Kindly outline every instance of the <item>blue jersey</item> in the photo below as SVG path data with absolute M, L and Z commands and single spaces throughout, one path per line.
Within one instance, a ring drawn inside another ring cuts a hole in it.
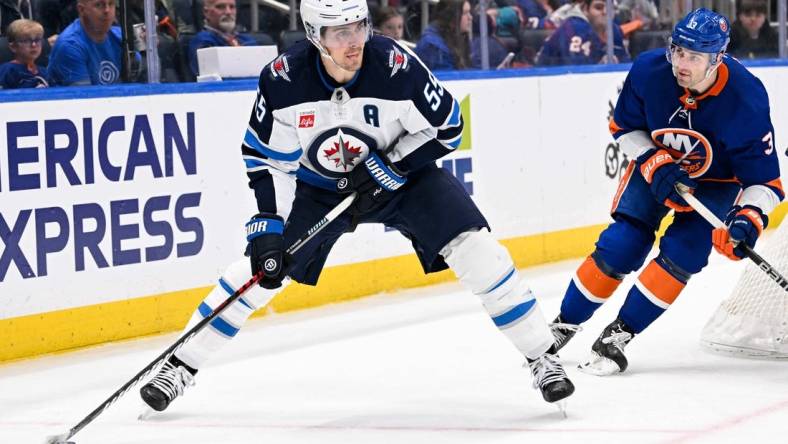
M 325 71 L 316 48 L 306 40 L 295 45 L 264 68 L 260 77 L 257 96 L 242 147 L 242 152 L 251 186 L 255 191 L 260 211 L 277 214 L 287 219 L 294 196 L 296 179 L 335 193 L 337 181 L 345 177 L 373 151 L 388 157 L 401 172 L 412 173 L 457 148 L 461 140 L 463 124 L 458 102 L 442 86 L 416 56 L 389 38 L 375 35 L 365 44 L 362 67 L 350 81 L 340 86 Z
M 48 70 L 53 85 L 106 85 L 120 82 L 121 58 L 121 29 L 115 25 L 111 28 L 103 42 L 97 43 L 90 39 L 82 27 L 80 19 L 76 19 L 61 33 L 56 42 L 50 56 Z
M 197 50 L 202 48 L 232 46 L 254 46 L 258 44 L 252 36 L 243 34 L 224 34 L 217 30 L 207 27 L 206 29 L 196 34 L 189 43 L 189 48 L 188 57 L 190 70 L 195 76 L 199 74 L 198 69 Z M 232 45 L 227 38 L 235 39 L 236 45 Z
M 440 70 L 452 70 L 456 68 L 456 63 L 453 55 L 443 38 L 435 27 L 431 25 L 425 29 L 414 50 L 414 51 L 429 69 L 437 71 Z
M 587 19 L 580 13 L 574 13 L 563 22 L 551 35 L 545 42 L 536 57 L 536 65 L 543 66 L 596 64 L 601 62 L 606 55 L 607 45 L 593 29 Z M 629 55 L 623 44 L 623 35 L 619 26 L 614 24 L 613 29 L 614 54 L 619 64 L 631 61 Z
M 48 85 L 46 69 L 40 66 L 36 66 L 37 71 L 33 72 L 25 65 L 13 61 L 0 65 L 0 89 L 32 88 L 47 87 Z
M 781 200 L 784 196 L 781 184 L 777 152 L 774 146 L 774 131 L 771 121 L 768 95 L 762 83 L 735 59 L 726 55 L 717 71 L 717 80 L 710 89 L 697 97 L 677 83 L 663 49 L 656 49 L 640 55 L 632 66 L 620 94 L 610 126 L 613 136 L 621 143 L 626 140 L 621 149 L 636 157 L 646 149 L 658 147 L 667 149 L 692 178 L 701 181 L 738 182 L 745 188 L 753 186 L 768 187 Z

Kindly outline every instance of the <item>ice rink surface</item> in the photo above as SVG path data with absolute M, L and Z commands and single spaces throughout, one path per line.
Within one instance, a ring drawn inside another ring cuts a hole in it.
M 520 355 L 495 328 L 476 298 L 456 283 L 379 296 L 313 310 L 251 320 L 234 341 L 198 374 L 196 384 L 165 413 L 142 423 L 135 418 L 142 408 L 136 388 L 75 436 L 76 444 L 225 444 L 258 443 L 284 444 L 425 443 L 788 443 L 788 362 L 739 359 L 707 353 L 697 342 L 701 329 L 720 301 L 727 296 L 744 266 L 712 253 L 711 265 L 693 280 L 672 308 L 626 349 L 631 366 L 625 374 L 604 378 L 582 374 L 576 368 L 603 327 L 613 320 L 633 275 L 562 352 L 562 358 L 578 390 L 569 400 L 566 420 L 531 387 L 531 376 Z M 167 347 L 177 336 L 170 334 L 0 366 L 0 444 L 40 443 L 48 435 L 66 432 Z M 579 260 L 523 270 L 549 319 L 556 315 L 563 292 Z M 348 276 L 348 285 L 363 276 Z

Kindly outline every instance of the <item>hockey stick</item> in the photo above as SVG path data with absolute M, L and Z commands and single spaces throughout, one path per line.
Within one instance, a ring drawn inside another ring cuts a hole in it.
M 248 289 L 257 284 L 264 274 L 260 271 L 245 283 L 206 317 L 198 323 L 144 368 L 75 426 L 66 433 L 47 437 L 45 444 L 74 444 L 67 441 L 106 410 L 129 390 L 143 379 L 153 370 L 166 360 L 192 338 L 209 323 L 242 296 Z M 354 192 L 350 194 L 290 246 L 287 250 L 288 254 L 293 254 L 327 225 L 334 220 L 350 206 L 358 195 Z
M 740 243 L 736 246 L 741 249 L 749 259 L 751 259 L 755 264 L 784 290 L 788 291 L 788 280 L 781 274 L 768 262 L 745 243 Z M 715 228 L 727 228 L 721 220 L 704 205 L 692 194 L 688 192 L 688 188 L 681 184 L 677 184 L 676 189 L 684 200 Z

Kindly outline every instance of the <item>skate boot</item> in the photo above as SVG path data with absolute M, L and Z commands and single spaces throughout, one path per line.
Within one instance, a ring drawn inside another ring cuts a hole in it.
M 625 371 L 628 366 L 628 362 L 624 352 L 624 348 L 632 339 L 635 335 L 631 328 L 624 323 L 620 318 L 618 318 L 607 326 L 592 346 L 592 353 L 590 359 L 578 367 L 584 372 L 600 376 L 606 376 Z
M 164 364 L 157 374 L 146 384 L 140 390 L 140 394 L 144 402 L 154 410 L 159 412 L 164 411 L 173 400 L 184 393 L 185 386 L 194 386 L 194 374 L 198 371 L 187 366 L 173 355 Z
M 576 333 L 583 329 L 580 325 L 566 323 L 559 314 L 549 326 L 555 339 L 554 344 L 548 352 L 554 354 L 555 354 L 565 345 L 571 340 Z
M 574 392 L 574 386 L 567 376 L 562 366 L 555 355 L 546 353 L 534 360 L 527 359 L 527 363 L 530 368 L 534 378 L 533 383 L 533 387 L 540 390 L 545 401 L 552 403 L 568 397 Z

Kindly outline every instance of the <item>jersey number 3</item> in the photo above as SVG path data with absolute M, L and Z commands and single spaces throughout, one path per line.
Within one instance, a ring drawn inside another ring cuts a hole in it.
M 424 95 L 432 110 L 436 112 L 441 103 L 441 98 L 444 93 L 443 87 L 439 84 L 436 78 L 429 72 L 429 82 L 425 86 L 424 91 Z

